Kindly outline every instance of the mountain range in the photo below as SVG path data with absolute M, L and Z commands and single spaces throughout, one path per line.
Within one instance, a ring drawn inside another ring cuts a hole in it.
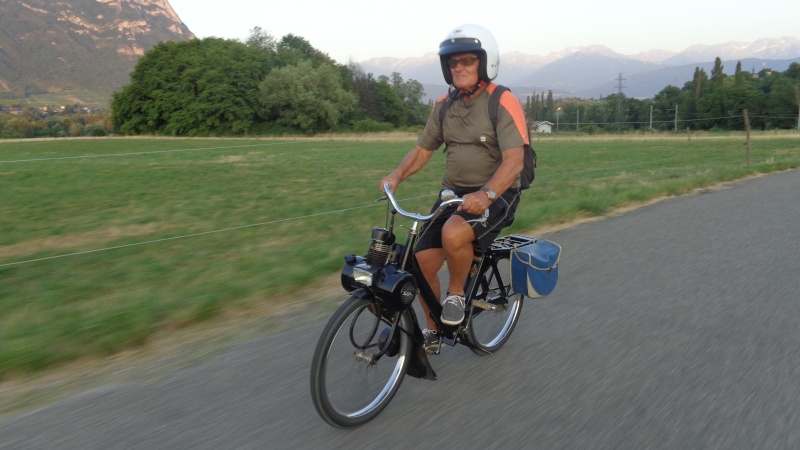
M 0 97 L 12 99 L 47 93 L 67 93 L 75 90 L 77 96 L 89 91 L 107 100 L 111 93 L 130 82 L 129 76 L 140 56 L 159 42 L 186 40 L 195 38 L 166 0 L 0 0 Z
M 501 54 L 499 76 L 495 81 L 508 86 L 521 98 L 531 93 L 552 90 L 555 96 L 574 96 L 584 98 L 600 98 L 618 92 L 619 86 L 627 97 L 640 98 L 651 98 L 668 85 L 680 87 L 692 78 L 696 67 L 703 68 L 709 75 L 717 57 L 721 59 L 726 73 L 732 75 L 738 62 L 742 62 L 742 70 L 756 72 L 766 68 L 776 71 L 785 71 L 792 62 L 800 62 L 800 40 L 790 37 L 760 39 L 751 43 L 734 42 L 712 45 L 694 45 L 681 52 L 653 50 L 633 55 L 620 54 L 604 46 L 571 47 L 545 56 L 536 56 L 515 52 Z M 437 97 L 446 92 L 437 55 L 430 53 L 417 58 L 374 58 L 359 63 L 364 71 L 379 76 L 398 72 L 406 79 L 413 79 L 421 83 L 430 97 Z
M 95 95 L 99 103 L 107 102 L 113 92 L 130 82 L 129 75 L 141 55 L 161 41 L 185 41 L 195 37 L 165 0 L 0 0 L 0 98 L 30 100 L 40 94 L 59 94 L 67 101 L 87 104 L 86 95 Z M 716 57 L 721 57 L 726 73 L 732 73 L 740 60 L 744 71 L 758 71 L 765 68 L 783 72 L 793 62 L 800 62 L 800 40 L 790 37 L 757 40 L 749 43 L 735 42 L 713 45 L 695 45 L 681 52 L 654 50 L 634 55 L 623 55 L 603 46 L 572 47 L 542 57 L 515 52 L 501 54 L 500 74 L 496 81 L 509 87 L 521 100 L 531 93 L 552 90 L 555 96 L 575 96 L 585 98 L 599 98 L 616 92 L 621 83 L 625 96 L 637 98 L 651 98 L 669 84 L 680 87 L 692 78 L 696 67 L 702 67 L 709 74 Z M 414 58 L 373 58 L 359 63 L 364 71 L 379 76 L 399 72 L 404 79 L 422 83 L 429 98 L 437 97 L 446 92 L 437 55 L 431 53 Z M 324 44 L 317 49 L 325 52 Z

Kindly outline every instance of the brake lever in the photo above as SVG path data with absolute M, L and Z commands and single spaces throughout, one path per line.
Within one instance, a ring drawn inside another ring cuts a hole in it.
M 466 221 L 463 223 L 483 223 L 485 227 L 486 226 L 485 224 L 487 221 L 489 217 L 489 209 L 487 208 L 484 212 L 480 218 Z

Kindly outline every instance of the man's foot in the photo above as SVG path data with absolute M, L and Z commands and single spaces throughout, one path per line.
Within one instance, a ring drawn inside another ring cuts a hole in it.
M 422 331 L 424 340 L 423 346 L 425 350 L 427 355 L 431 355 L 435 354 L 439 347 L 440 343 L 439 336 L 436 330 L 432 330 L 427 328 Z
M 465 300 L 463 296 L 456 294 L 448 294 L 442 306 L 441 320 L 443 324 L 454 326 L 459 325 L 464 319 Z

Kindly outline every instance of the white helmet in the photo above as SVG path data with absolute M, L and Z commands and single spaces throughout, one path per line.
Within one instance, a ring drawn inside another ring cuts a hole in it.
M 451 86 L 453 82 L 452 77 L 447 61 L 450 55 L 462 53 L 476 53 L 480 61 L 479 74 L 479 79 L 489 82 L 497 77 L 499 66 L 499 52 L 497 43 L 493 35 L 484 27 L 474 24 L 466 24 L 457 27 L 450 31 L 440 45 L 438 52 L 445 81 Z

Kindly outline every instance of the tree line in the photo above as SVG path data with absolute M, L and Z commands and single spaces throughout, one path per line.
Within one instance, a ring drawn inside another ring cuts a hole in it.
M 399 73 L 376 78 L 356 64 L 340 65 L 299 36 L 287 35 L 279 41 L 256 26 L 244 43 L 213 38 L 177 43 L 162 43 L 143 56 L 132 75 L 131 84 L 115 95 L 112 104 L 112 119 L 118 131 L 125 134 L 208 135 L 232 134 L 316 133 L 330 131 L 382 131 L 424 125 L 432 105 L 423 101 L 425 93 L 421 84 L 413 80 L 405 81 Z M 710 75 L 698 66 L 692 79 L 681 87 L 667 86 L 652 99 L 636 99 L 617 93 L 598 100 L 574 98 L 554 99 L 552 91 L 530 94 L 523 104 L 529 121 L 548 120 L 564 130 L 617 132 L 638 130 L 673 131 L 687 127 L 698 130 L 742 130 L 741 110 L 748 109 L 753 118 L 752 127 L 758 129 L 793 128 L 797 121 L 800 98 L 800 64 L 794 63 L 784 72 L 747 72 L 738 64 L 734 75 L 727 76 L 719 57 Z
M 112 96 L 111 116 L 117 132 L 130 135 L 141 134 L 192 136 L 300 133 L 309 134 L 336 131 L 381 131 L 425 124 L 430 106 L 423 102 L 424 91 L 421 84 L 412 80 L 404 81 L 398 72 L 389 77 L 365 74 L 357 64 L 340 65 L 301 37 L 289 34 L 278 40 L 257 26 L 244 42 L 214 38 L 210 38 L 181 42 L 162 42 L 142 56 L 131 75 L 131 83 Z
M 142 56 L 130 76 L 130 83 L 112 95 L 110 115 L 48 119 L 44 123 L 33 114 L 18 116 L 0 115 L 0 138 L 23 137 L 101 135 L 112 133 L 131 135 L 149 134 L 171 136 L 233 136 L 335 132 L 369 132 L 419 128 L 425 123 L 433 104 L 425 101 L 423 86 L 415 80 L 404 80 L 399 73 L 376 77 L 355 63 L 340 65 L 301 37 L 289 34 L 279 40 L 256 26 L 245 41 L 209 38 L 180 42 L 161 42 Z M 718 57 L 710 75 L 698 66 L 693 78 L 682 87 L 667 86 L 652 99 L 634 99 L 618 93 L 600 99 L 554 98 L 552 91 L 529 94 L 522 103 L 529 121 L 547 120 L 555 124 L 557 131 L 601 132 L 694 130 L 741 130 L 744 126 L 740 111 L 748 108 L 754 129 L 784 129 L 797 127 L 800 101 L 800 64 L 793 62 L 785 72 L 760 71 L 747 72 L 738 64 L 733 76 L 726 75 Z
M 528 97 L 524 106 L 529 120 L 545 120 L 557 125 L 559 131 L 576 131 L 592 133 L 599 131 L 615 132 L 641 130 L 666 131 L 679 131 L 688 128 L 694 130 L 743 130 L 742 110 L 747 109 L 751 119 L 751 127 L 755 129 L 788 129 L 800 127 L 800 63 L 792 63 L 785 72 L 776 72 L 766 69 L 750 72 L 743 70 L 739 61 L 733 75 L 726 75 L 721 59 L 717 57 L 710 75 L 697 66 L 692 80 L 685 83 L 683 87 L 667 86 L 652 99 L 641 99 L 629 98 L 621 93 L 613 94 L 599 100 L 574 98 L 554 99 L 551 91 L 534 94 Z
M 86 112 L 77 104 L 64 111 L 53 111 L 31 106 L 20 107 L 11 112 L 6 107 L 4 112 L 0 109 L 0 139 L 21 138 L 54 137 L 106 136 L 113 131 L 113 125 L 108 114 L 103 112 Z

